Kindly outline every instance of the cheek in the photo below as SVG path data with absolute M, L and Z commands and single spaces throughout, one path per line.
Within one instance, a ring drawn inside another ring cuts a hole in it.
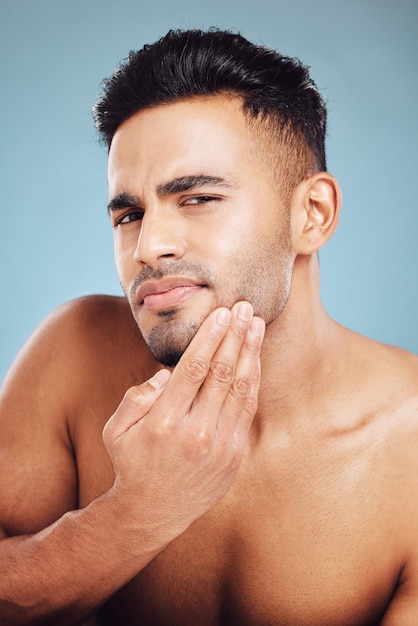
M 239 259 L 248 247 L 248 243 L 247 238 L 241 233 L 234 233 L 234 235 L 226 237 L 221 234 L 210 242 L 212 250 L 214 251 L 214 258 L 218 258 L 219 262 L 232 263 L 239 263 Z
M 115 234 L 114 241 L 114 254 L 116 269 L 122 286 L 125 287 L 136 273 L 137 268 L 134 259 L 135 246 L 132 242 L 130 246 L 124 237 L 123 242 L 121 237 Z
M 218 292 L 220 297 L 229 303 L 230 300 L 247 299 L 252 303 L 257 313 L 269 322 L 273 319 L 283 310 L 289 294 L 294 258 L 291 250 L 288 227 L 282 228 L 276 224 L 271 226 L 268 232 L 264 229 L 258 229 L 254 227 L 252 233 L 242 233 L 237 237 L 233 252 L 224 257 L 218 267 L 220 280 Z
M 208 229 L 208 227 L 202 235 L 201 241 L 211 248 L 218 259 L 233 257 L 239 254 L 252 243 L 257 236 L 255 222 L 245 209 L 244 206 L 241 211 L 232 213 L 228 216 L 223 215 L 219 221 Z

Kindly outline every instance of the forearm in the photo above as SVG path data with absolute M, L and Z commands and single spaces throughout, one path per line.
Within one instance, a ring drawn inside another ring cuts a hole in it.
M 214 310 L 202 324 L 172 374 L 162 369 L 143 384 L 129 389 L 119 406 L 104 428 L 103 439 L 114 469 L 115 481 L 112 489 L 82 510 L 68 513 L 43 531 L 30 537 L 7 538 L 0 542 L 0 615 L 4 625 L 58 624 L 62 626 L 81 623 L 91 615 L 116 591 L 140 571 L 173 540 L 220 501 L 232 484 L 247 446 L 249 432 L 256 410 L 260 375 L 259 358 L 264 329 L 262 320 L 253 316 L 249 303 L 238 303 L 231 309 Z
M 152 545 L 152 540 L 144 534 L 144 545 L 141 546 L 141 532 L 131 526 L 128 515 L 120 510 L 117 502 L 112 495 L 106 494 L 85 509 L 68 513 L 46 529 L 34 535 L 4 539 L 0 543 L 0 622 L 6 626 L 40 624 L 44 626 L 51 624 L 69 625 L 81 623 L 96 611 L 113 593 L 147 565 L 164 546 Z

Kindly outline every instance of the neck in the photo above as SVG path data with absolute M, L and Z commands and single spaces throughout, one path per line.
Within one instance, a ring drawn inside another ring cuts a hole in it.
M 320 301 L 319 284 L 319 264 L 316 256 L 296 258 L 291 291 L 288 302 L 282 314 L 267 326 L 261 360 L 261 383 L 259 397 L 259 406 L 256 422 L 259 431 L 277 422 L 275 416 L 280 416 L 280 422 L 298 420 L 313 413 L 316 397 L 322 397 L 324 389 L 330 385 L 330 380 L 335 374 L 338 361 L 338 345 L 341 340 L 341 328 L 327 315 Z

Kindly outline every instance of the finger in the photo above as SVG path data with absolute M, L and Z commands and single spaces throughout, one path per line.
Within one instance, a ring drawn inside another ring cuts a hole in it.
M 138 386 L 132 387 L 126 392 L 122 401 L 113 415 L 106 424 L 103 431 L 103 439 L 106 444 L 114 441 L 147 415 L 150 410 L 157 400 L 161 395 L 166 387 L 171 375 L 169 370 L 163 369 L 155 373 L 154 376 L 144 383 Z
M 212 412 L 219 412 L 230 392 L 231 386 L 235 384 L 236 371 L 239 363 L 240 355 L 250 327 L 253 314 L 253 307 L 247 302 L 238 302 L 231 310 L 232 315 L 230 324 L 224 338 L 212 359 L 207 377 L 194 404 L 194 408 L 204 411 L 204 407 L 210 407 Z M 249 374 L 247 394 L 249 388 L 251 376 Z M 258 356 L 254 355 L 254 365 Z M 216 422 L 212 425 L 216 427 Z
M 208 374 L 213 356 L 221 343 L 228 329 L 231 316 L 229 309 L 221 307 L 212 312 L 203 322 L 173 372 L 167 387 L 167 391 L 160 399 L 157 411 L 152 412 L 158 420 L 158 415 L 168 416 L 177 414 L 183 416 L 189 410 Z
M 236 431 L 238 437 L 247 434 L 256 412 L 258 404 L 258 394 L 260 383 L 261 368 L 260 363 L 260 353 L 265 331 L 264 320 L 254 316 L 242 347 L 234 379 L 221 411 L 217 428 L 218 432 L 225 432 L 225 430 Z
M 231 378 L 223 388 L 219 383 L 219 372 L 207 380 L 194 406 L 197 412 L 205 404 L 211 406 L 219 415 L 216 425 L 217 430 L 225 429 L 222 423 L 230 430 L 234 430 L 238 421 L 243 419 L 246 423 L 254 415 L 257 402 L 258 387 L 254 385 L 254 380 L 258 378 L 260 353 L 265 327 L 264 321 L 258 317 L 253 317 L 242 339 L 236 332 L 236 336 L 224 341 L 214 357 L 214 373 L 218 368 L 217 363 L 225 364 L 227 358 L 232 359 Z

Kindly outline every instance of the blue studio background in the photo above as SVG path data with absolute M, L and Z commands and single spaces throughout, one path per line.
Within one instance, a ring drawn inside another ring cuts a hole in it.
M 323 301 L 330 314 L 344 324 L 371 337 L 418 352 L 418 244 L 418 212 L 416 188 L 418 173 L 418 0 L 315 0 L 261 0 L 248 4 L 238 0 L 175 0 L 151 0 L 0 0 L 0 46 L 1 114 L 0 118 L 1 228 L 0 271 L 1 288 L 0 337 L 0 381 L 24 341 L 47 313 L 63 301 L 88 293 L 122 294 L 113 265 L 112 235 L 106 212 L 106 150 L 97 143 L 90 112 L 103 78 L 109 76 L 129 51 L 156 40 L 170 28 L 208 27 L 213 25 L 240 31 L 247 38 L 301 59 L 308 65 L 329 106 L 328 168 L 341 182 L 344 202 L 339 230 L 321 254 Z

